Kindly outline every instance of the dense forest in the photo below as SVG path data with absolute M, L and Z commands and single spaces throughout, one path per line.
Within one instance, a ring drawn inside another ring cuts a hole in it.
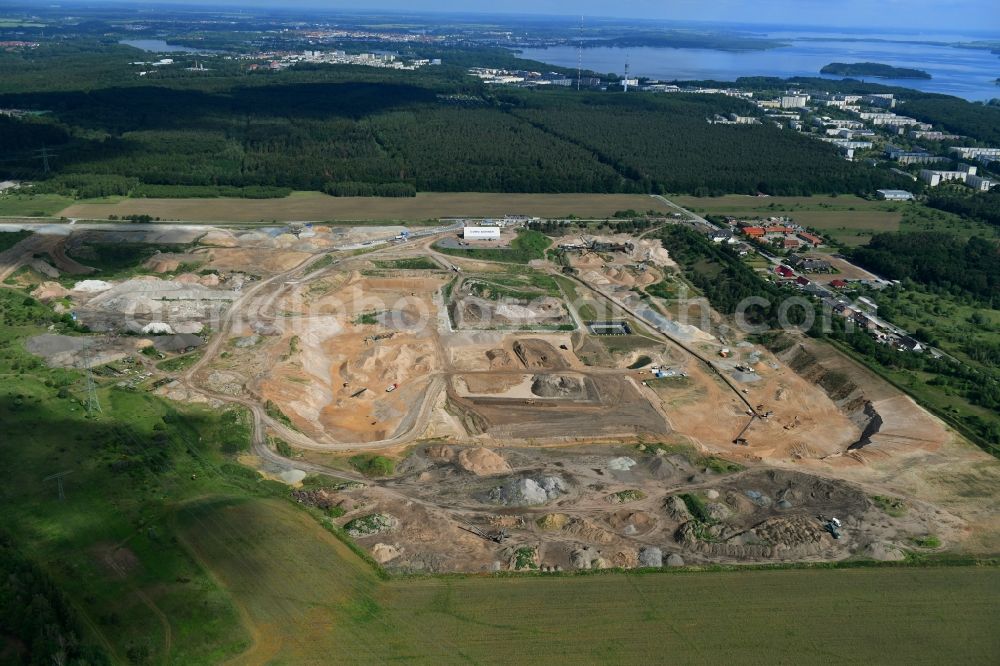
M 970 195 L 953 191 L 932 191 L 927 200 L 928 206 L 974 219 L 1000 227 L 1000 190 L 995 190 L 988 192 L 977 193 Z
M 291 190 L 319 190 L 335 195 L 411 196 L 418 191 L 578 192 L 675 192 L 708 195 L 728 192 L 786 194 L 864 192 L 900 184 L 892 173 L 844 161 L 831 146 L 768 125 L 739 127 L 708 124 L 705 119 L 719 113 L 756 113 L 747 102 L 719 95 L 621 95 L 567 91 L 496 91 L 452 66 L 405 72 L 358 67 L 300 66 L 279 73 L 242 71 L 225 61 L 204 76 L 191 76 L 182 69 L 141 80 L 124 64 L 138 52 L 115 45 L 79 44 L 50 47 L 29 55 L 0 54 L 0 65 L 12 73 L 0 85 L 0 106 L 44 112 L 24 119 L 3 119 L 0 147 L 9 153 L 0 175 L 39 182 L 38 190 L 84 197 L 124 194 L 135 196 L 281 196 Z M 40 153 L 43 147 L 50 153 L 48 174 Z M 81 73 L 93 64 L 92 77 Z
M 899 111 L 925 122 L 929 122 L 946 131 L 952 132 L 994 145 L 1000 145 L 1000 107 L 992 105 L 976 104 L 958 98 L 940 95 L 926 95 L 905 101 Z
M 889 279 L 909 280 L 959 293 L 966 293 L 991 306 L 1000 306 L 1000 248 L 996 243 L 976 237 L 965 241 L 951 234 L 932 232 L 915 232 L 904 234 L 880 234 L 873 237 L 867 245 L 854 249 L 850 255 L 857 263 Z
M 93 665 L 110 663 L 103 652 L 82 642 L 81 629 L 71 603 L 41 569 L 19 552 L 11 538 L 0 533 L 0 648 L 0 661 L 6 664 L 86 664 Z
M 709 95 L 689 95 L 617 97 L 607 96 L 576 97 L 535 95 L 513 112 L 539 127 L 593 151 L 647 191 L 689 193 L 706 196 L 732 193 L 786 195 L 803 195 L 838 192 L 863 193 L 898 183 L 899 175 L 843 160 L 833 146 L 767 125 L 736 126 L 707 124 L 706 118 L 716 113 L 755 113 L 752 106 L 741 100 Z

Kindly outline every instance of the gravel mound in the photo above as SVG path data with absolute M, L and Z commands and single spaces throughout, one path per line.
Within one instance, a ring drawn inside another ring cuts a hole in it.
M 172 335 L 174 332 L 172 328 L 169 324 L 162 322 L 152 322 L 142 327 L 140 332 L 144 334 L 161 335 Z
M 558 476 L 545 476 L 547 477 L 512 479 L 488 492 L 487 500 L 493 503 L 512 506 L 535 505 L 543 504 L 558 497 L 569 490 L 564 479 Z
M 572 551 L 570 555 L 570 563 L 575 569 L 607 568 L 606 561 L 601 558 L 599 552 L 596 548 L 589 546 L 585 546 Z M 600 564 L 605 564 L 605 566 L 595 566 Z
M 771 506 L 772 502 L 770 497 L 756 490 L 746 490 L 745 495 L 757 506 L 764 508 Z
M 157 350 L 163 352 L 178 352 L 202 346 L 204 342 L 201 338 L 196 335 L 190 334 L 178 334 L 155 337 L 154 345 Z
M 664 507 L 667 513 L 671 518 L 680 523 L 685 523 L 694 519 L 683 499 L 679 496 L 674 495 L 667 498 L 664 504 Z
M 657 547 L 648 546 L 640 548 L 638 558 L 640 567 L 654 567 L 658 568 L 663 566 L 663 554 L 661 549 Z
M 113 285 L 105 281 L 99 280 L 84 280 L 74 284 L 73 291 L 89 293 L 97 293 L 111 289 Z
M 398 524 L 398 520 L 394 517 L 387 514 L 376 513 L 354 519 L 345 524 L 344 528 L 348 535 L 354 538 L 362 538 L 389 531 L 395 528 Z
M 257 334 L 252 334 L 248 336 L 235 339 L 234 346 L 238 348 L 247 348 L 255 346 L 261 340 L 261 336 Z
M 608 469 L 616 471 L 628 471 L 638 463 L 635 460 L 629 457 L 618 457 L 611 460 L 608 464 Z
M 685 562 L 683 558 L 675 553 L 668 556 L 666 560 L 666 565 L 670 567 L 680 567 L 685 566 Z
M 531 391 L 534 395 L 551 398 L 575 398 L 583 395 L 583 384 L 579 378 L 559 375 L 536 375 L 532 382 Z
M 490 449 L 479 447 L 462 449 L 457 455 L 457 465 L 464 470 L 478 476 L 486 476 L 510 472 L 511 468 L 505 459 Z

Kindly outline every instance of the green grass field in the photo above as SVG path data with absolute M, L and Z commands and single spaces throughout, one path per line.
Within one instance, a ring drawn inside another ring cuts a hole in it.
M 894 210 L 903 204 L 881 201 L 871 201 L 852 195 L 785 197 L 778 196 L 760 197 L 745 195 L 728 195 L 717 197 L 668 196 L 668 198 L 679 205 L 695 212 L 713 214 L 749 214 L 762 215 L 801 210 Z
M 412 258 L 405 258 L 386 260 L 378 260 L 373 262 L 376 268 L 383 269 L 406 270 L 443 270 L 442 266 L 432 259 L 428 257 L 416 257 Z
M 355 554 L 301 511 L 281 501 L 211 501 L 186 506 L 179 516 L 182 538 L 232 595 L 256 642 L 245 659 L 252 662 L 305 663 L 322 660 L 346 663 L 404 660 L 422 663 L 507 663 L 529 659 L 563 663 L 632 663 L 642 661 L 681 663 L 989 663 L 1000 650 L 994 619 L 1000 587 L 1000 569 L 984 567 L 821 569 L 698 573 L 666 573 L 512 577 L 466 576 L 382 580 Z
M 30 195 L 8 194 L 0 196 L 0 217 L 28 217 L 53 216 L 71 204 L 75 201 L 70 197 L 52 194 Z

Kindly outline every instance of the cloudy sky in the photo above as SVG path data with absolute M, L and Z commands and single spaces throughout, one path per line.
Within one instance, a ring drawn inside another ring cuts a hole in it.
M 858 27 L 886 30 L 899 29 L 926 31 L 971 30 L 1000 34 L 1000 0 L 594 0 L 284 0 L 280 3 L 261 0 L 174 0 L 187 4 L 240 6 L 298 6 L 330 9 L 489 12 L 577 15 L 721 22 Z M 131 0 L 138 4 L 148 4 L 147 0 Z

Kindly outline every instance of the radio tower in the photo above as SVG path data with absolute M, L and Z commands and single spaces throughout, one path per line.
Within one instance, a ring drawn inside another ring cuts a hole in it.
M 581 88 L 582 74 L 582 65 L 583 43 L 583 22 L 584 18 L 581 14 L 578 46 L 578 74 L 576 84 L 577 91 L 579 92 Z
M 628 92 L 629 78 L 629 63 L 628 54 L 626 54 L 625 69 L 623 84 L 623 92 L 626 93 Z

